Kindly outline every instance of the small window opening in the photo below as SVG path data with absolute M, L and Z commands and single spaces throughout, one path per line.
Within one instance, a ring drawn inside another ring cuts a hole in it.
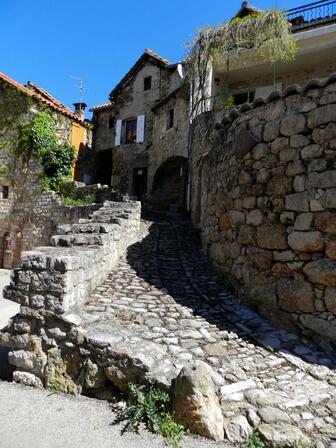
M 174 124 L 174 109 L 172 109 L 168 111 L 167 120 L 167 130 L 173 128 Z
M 240 105 L 246 103 L 251 103 L 254 101 L 255 97 L 255 91 L 247 91 L 243 92 L 233 93 L 232 96 L 234 101 L 234 105 Z
M 7 186 L 2 186 L 2 194 L 1 192 L 2 199 L 8 199 L 9 195 L 9 187 Z
M 136 142 L 137 126 L 137 120 L 135 119 L 131 119 L 133 120 L 126 120 L 124 123 L 124 143 L 127 144 L 134 143 Z
M 111 115 L 110 114 L 109 119 L 108 125 L 109 129 L 113 129 L 115 125 L 115 117 Z
M 151 88 L 152 81 L 152 77 L 150 75 L 149 77 L 145 77 L 144 80 L 144 88 L 145 92 L 146 90 L 150 90 Z

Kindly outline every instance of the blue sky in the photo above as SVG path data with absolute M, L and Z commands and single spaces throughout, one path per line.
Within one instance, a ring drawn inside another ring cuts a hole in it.
M 20 82 L 33 81 L 46 89 L 58 99 L 71 107 L 73 102 L 78 100 L 79 94 L 75 86 L 76 82 L 69 76 L 79 76 L 83 78 L 87 89 L 84 99 L 90 107 L 107 100 L 109 92 L 127 71 L 146 48 L 150 48 L 173 62 L 182 59 L 185 53 L 184 45 L 192 36 L 197 28 L 210 24 L 215 25 L 233 16 L 240 6 L 241 1 L 209 0 L 171 0 L 167 1 L 149 0 L 95 0 L 0 0 L 0 70 Z M 308 3 L 301 0 L 257 0 L 252 4 L 263 9 L 274 7 L 286 9 Z

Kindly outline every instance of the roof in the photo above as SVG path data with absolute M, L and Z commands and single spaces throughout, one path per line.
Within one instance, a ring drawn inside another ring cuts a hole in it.
M 244 1 L 241 5 L 241 7 L 240 9 L 234 17 L 235 18 L 243 18 L 251 14 L 254 14 L 260 12 L 261 10 L 257 8 L 252 5 L 250 5 L 248 1 Z
M 70 118 L 75 121 L 80 123 L 86 126 L 91 126 L 91 123 L 85 122 L 73 112 L 64 105 L 54 98 L 45 90 L 33 83 L 29 81 L 26 86 L 21 85 L 21 84 L 4 74 L 0 72 L 0 80 L 5 82 L 12 87 L 25 94 L 31 97 L 35 98 L 39 101 L 47 105 L 58 112 Z
M 162 67 L 166 67 L 171 65 L 170 61 L 160 56 L 151 50 L 146 48 L 144 52 L 141 56 L 135 63 L 122 79 L 114 88 L 110 93 L 110 98 L 113 98 L 125 85 L 140 69 L 145 62 L 149 61 L 154 63 Z
M 92 112 L 104 110 L 107 110 L 113 107 L 114 105 L 114 103 L 110 101 L 109 101 L 93 107 L 89 110 Z
M 152 109 L 153 112 L 157 111 L 157 110 L 165 104 L 172 98 L 176 96 L 181 92 L 182 96 L 184 93 L 187 98 L 188 94 L 188 91 L 185 84 L 182 84 L 174 90 L 168 95 L 157 103 L 155 105 Z

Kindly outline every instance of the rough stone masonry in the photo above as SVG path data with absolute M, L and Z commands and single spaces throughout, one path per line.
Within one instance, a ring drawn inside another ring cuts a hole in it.
M 335 341 L 336 336 L 336 111 L 336 74 L 327 79 L 310 81 L 302 88 L 296 85 L 289 86 L 283 93 L 273 92 L 267 99 L 257 98 L 252 105 L 246 104 L 216 124 L 213 115 L 201 115 L 194 125 L 193 184 L 193 222 L 201 230 L 203 245 L 218 270 L 234 287 L 240 298 L 253 305 L 262 313 L 282 324 L 286 328 L 298 327 L 307 334 L 317 334 Z

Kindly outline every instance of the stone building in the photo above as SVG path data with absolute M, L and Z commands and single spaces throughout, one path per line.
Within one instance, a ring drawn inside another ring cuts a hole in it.
M 41 179 L 43 172 L 40 162 L 33 157 L 25 154 L 19 156 L 17 152 L 21 127 L 26 125 L 30 122 L 37 112 L 42 111 L 51 115 L 56 124 L 56 130 L 60 142 L 66 142 L 74 146 L 78 155 L 77 162 L 80 161 L 81 153 L 91 149 L 92 127 L 90 122 L 84 120 L 83 113 L 83 105 L 76 104 L 77 109 L 75 113 L 56 100 L 45 90 L 30 82 L 25 87 L 4 74 L 0 74 L 0 248 L 0 267 L 10 268 L 17 263 L 22 250 L 30 249 L 39 244 L 47 243 L 57 225 L 68 219 L 72 222 L 92 211 L 92 207 L 83 207 L 79 209 L 63 206 L 54 192 L 43 192 L 43 187 Z M 74 169 L 74 178 L 78 180 L 88 180 L 89 173 L 77 163 Z
M 268 97 L 232 110 L 229 116 L 219 120 L 212 111 L 199 115 L 194 122 L 192 169 L 192 218 L 194 226 L 200 230 L 204 249 L 222 276 L 236 291 L 241 299 L 253 306 L 262 314 L 288 328 L 299 328 L 309 335 L 313 332 L 336 341 L 336 97 L 336 73 L 328 78 L 311 80 L 303 86 L 291 85 L 282 93 L 273 91 Z
M 187 99 L 182 87 L 184 80 L 182 63 L 172 64 L 162 57 L 147 49 L 128 72 L 110 93 L 108 102 L 92 108 L 94 129 L 93 145 L 96 152 L 96 181 L 108 184 L 141 199 L 158 186 L 154 181 L 156 171 L 165 160 L 177 156 L 186 157 Z M 179 162 L 173 170 L 181 171 Z M 168 148 L 170 144 L 176 145 L 174 149 Z M 165 141 L 166 149 L 162 148 L 164 137 Z M 154 135 L 157 131 L 161 135 Z
M 323 0 L 315 3 L 299 7 L 286 11 L 288 20 L 292 25 L 292 30 L 297 46 L 297 53 L 294 61 L 287 63 L 277 63 L 274 67 L 272 63 L 255 60 L 250 56 L 246 55 L 242 58 L 230 60 L 230 72 L 227 72 L 227 59 L 218 60 L 211 67 L 209 74 L 208 92 L 206 96 L 211 97 L 211 107 L 223 101 L 225 95 L 227 95 L 226 88 L 227 82 L 229 86 L 229 94 L 233 96 L 235 104 L 242 104 L 246 102 L 251 102 L 258 97 L 265 97 L 275 89 L 282 91 L 289 85 L 295 83 L 302 85 L 312 78 L 320 78 L 327 77 L 336 71 L 336 60 L 334 56 L 336 52 L 336 15 L 335 2 Z M 241 18 L 259 11 L 258 9 L 247 2 L 243 2 L 235 17 Z

